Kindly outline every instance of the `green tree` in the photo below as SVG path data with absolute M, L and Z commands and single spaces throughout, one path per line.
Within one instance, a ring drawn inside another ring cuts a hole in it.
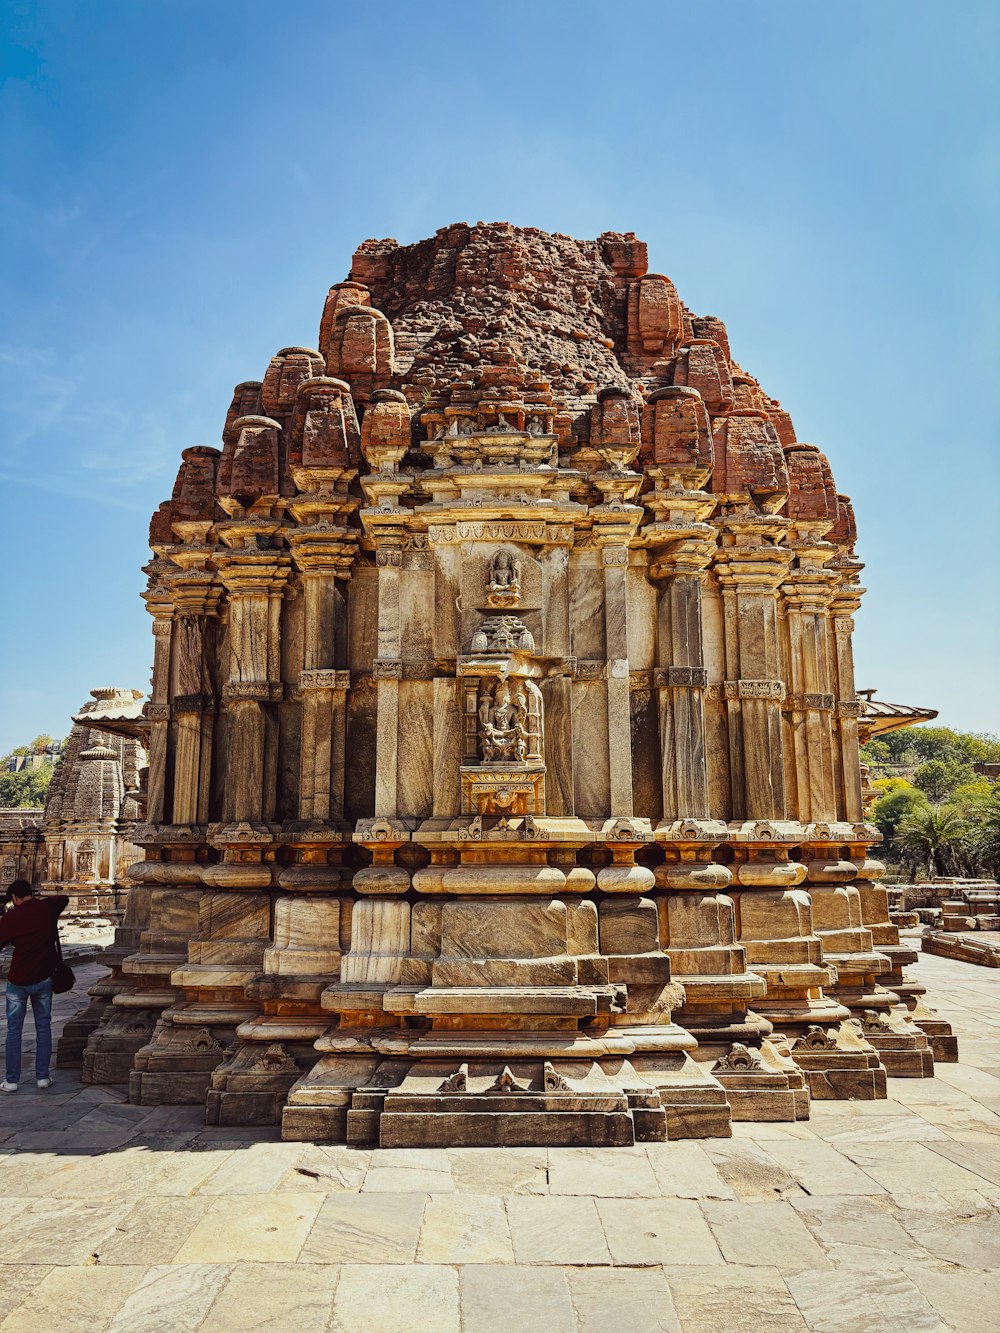
M 0 773 L 0 808 L 34 808 L 44 805 L 46 796 L 53 774 L 55 765 L 47 764 L 39 768 L 32 768 L 13 773 L 8 772 Z
M 888 792 L 876 800 L 871 812 L 871 818 L 881 832 L 884 843 L 891 844 L 902 820 L 912 814 L 930 807 L 924 792 L 908 786 L 901 789 Z
M 35 737 L 30 744 L 29 749 L 30 753 L 40 753 L 47 750 L 53 743 L 53 737 L 45 733 L 42 733 Z
M 969 840 L 977 865 L 995 877 L 1000 879 L 1000 785 L 998 785 L 984 802 L 977 807 L 970 831 Z
M 860 754 L 862 763 L 875 767 L 893 763 L 892 751 L 883 739 L 874 738 L 861 747 Z
M 894 840 L 895 845 L 912 869 L 926 868 L 931 877 L 947 873 L 949 869 L 962 868 L 962 854 L 969 828 L 959 812 L 950 806 L 929 806 L 915 810 L 900 821 Z
M 931 759 L 920 765 L 913 776 L 914 785 L 925 793 L 932 802 L 940 802 L 946 799 L 957 786 L 972 781 L 975 775 L 971 765 L 955 757 Z

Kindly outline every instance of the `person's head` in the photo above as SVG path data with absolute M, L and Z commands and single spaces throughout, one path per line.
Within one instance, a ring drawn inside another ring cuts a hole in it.
M 34 896 L 34 888 L 29 881 L 22 879 L 16 879 L 10 885 L 7 892 L 6 899 L 8 904 L 17 905 Z

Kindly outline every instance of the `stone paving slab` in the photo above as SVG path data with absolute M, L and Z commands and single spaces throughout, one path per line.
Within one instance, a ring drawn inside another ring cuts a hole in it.
M 0 1097 L 0 1204 L 6 1232 L 0 1262 L 0 1333 L 34 1333 L 46 1327 L 90 1333 L 384 1332 L 483 1333 L 529 1325 L 553 1333 L 692 1333 L 957 1329 L 977 1333 L 1000 1324 L 1000 975 L 929 955 L 914 968 L 959 1036 L 962 1064 L 938 1066 L 935 1080 L 890 1079 L 887 1102 L 814 1102 L 809 1122 L 735 1126 L 732 1140 L 654 1144 L 632 1149 L 362 1150 L 336 1145 L 281 1143 L 276 1132 L 205 1127 L 200 1107 L 133 1108 L 121 1088 L 81 1088 L 73 1071 L 58 1072 L 52 1089 L 40 1094 L 29 1080 L 17 1094 Z M 57 1026 L 79 1007 L 81 992 L 56 1000 Z M 98 968 L 81 968 L 82 986 L 99 976 Z

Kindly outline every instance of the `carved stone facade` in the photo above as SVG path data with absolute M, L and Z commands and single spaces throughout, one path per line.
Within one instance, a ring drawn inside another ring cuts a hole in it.
M 499 224 L 449 227 L 418 245 L 366 241 L 325 303 L 317 349 L 283 348 L 259 381 L 237 385 L 219 449 L 185 449 L 173 496 L 153 515 L 147 603 L 155 628 L 147 818 L 135 881 L 151 889 L 149 922 L 121 970 L 133 987 L 87 1049 L 93 1067 L 122 1048 L 122 1015 L 145 1015 L 131 1075 L 133 1101 L 205 1101 L 210 1120 L 224 1124 L 282 1123 L 283 1135 L 399 1145 L 594 1143 L 729 1134 L 732 1118 L 805 1118 L 811 1096 L 884 1096 L 887 1051 L 914 1076 L 929 1072 L 930 1056 L 877 978 L 892 965 L 877 950 L 879 865 L 866 857 L 876 832 L 864 822 L 851 637 L 861 594 L 853 514 L 818 449 L 798 442 L 788 414 L 732 358 L 722 321 L 690 312 L 631 233 L 585 242 Z M 887 1011 L 891 1034 L 865 1015 Z
M 141 691 L 106 688 L 92 690 L 90 698 L 76 717 L 51 781 L 43 810 L 5 812 L 0 833 L 0 873 L 4 887 L 15 878 L 25 878 L 44 891 L 69 894 L 73 913 L 120 913 L 129 884 L 128 868 L 142 853 L 130 843 L 130 835 L 141 821 L 146 758 L 140 735 L 145 725 L 141 715 Z M 98 723 L 115 725 L 127 716 L 133 720 L 128 734 L 113 734 Z
M 46 867 L 42 886 L 45 891 L 69 894 L 72 911 L 122 913 L 129 880 L 128 869 L 142 854 L 129 840 L 142 819 L 143 791 L 147 758 L 141 739 L 141 691 L 102 687 L 91 691 L 91 697 L 77 715 L 50 785 L 42 821 L 46 851 Z M 132 719 L 128 734 L 115 734 L 100 726 L 99 722 L 121 723 L 124 718 Z

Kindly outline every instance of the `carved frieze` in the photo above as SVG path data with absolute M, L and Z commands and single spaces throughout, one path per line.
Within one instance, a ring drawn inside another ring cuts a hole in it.
M 707 668 L 686 666 L 674 666 L 663 668 L 655 668 L 653 675 L 656 688 L 705 688 L 708 684 L 708 673 Z
M 839 700 L 836 705 L 837 716 L 844 718 L 859 718 L 862 714 L 864 706 L 862 700 Z
M 591 681 L 605 678 L 607 671 L 607 662 L 602 659 L 577 659 L 575 678 L 580 681 Z
M 349 689 L 351 682 L 351 671 L 330 669 L 306 669 L 301 674 L 299 684 L 301 690 Z
M 283 696 L 283 687 L 280 683 L 261 681 L 231 681 L 226 683 L 223 689 L 223 698 L 226 703 L 247 701 L 266 702 L 273 702 L 280 701 Z
M 568 524 L 551 524 L 541 520 L 463 520 L 453 524 L 430 524 L 428 530 L 428 538 L 431 544 L 449 544 L 473 541 L 501 542 L 506 541 L 533 544 L 570 544 L 573 538 L 573 526 Z
M 738 679 L 723 682 L 723 695 L 728 700 L 747 700 L 758 699 L 780 701 L 785 698 L 785 687 L 783 682 L 779 680 L 756 679 L 752 680 Z
M 199 693 L 195 694 L 174 696 L 171 706 L 174 714 L 189 713 L 210 713 L 215 711 L 216 703 L 214 696 Z
M 835 698 L 834 694 L 818 693 L 796 693 L 787 696 L 786 705 L 790 710 L 811 711 L 832 711 L 835 704 Z
M 373 675 L 376 680 L 399 680 L 403 678 L 403 664 L 400 659 L 376 658 L 373 663 Z

